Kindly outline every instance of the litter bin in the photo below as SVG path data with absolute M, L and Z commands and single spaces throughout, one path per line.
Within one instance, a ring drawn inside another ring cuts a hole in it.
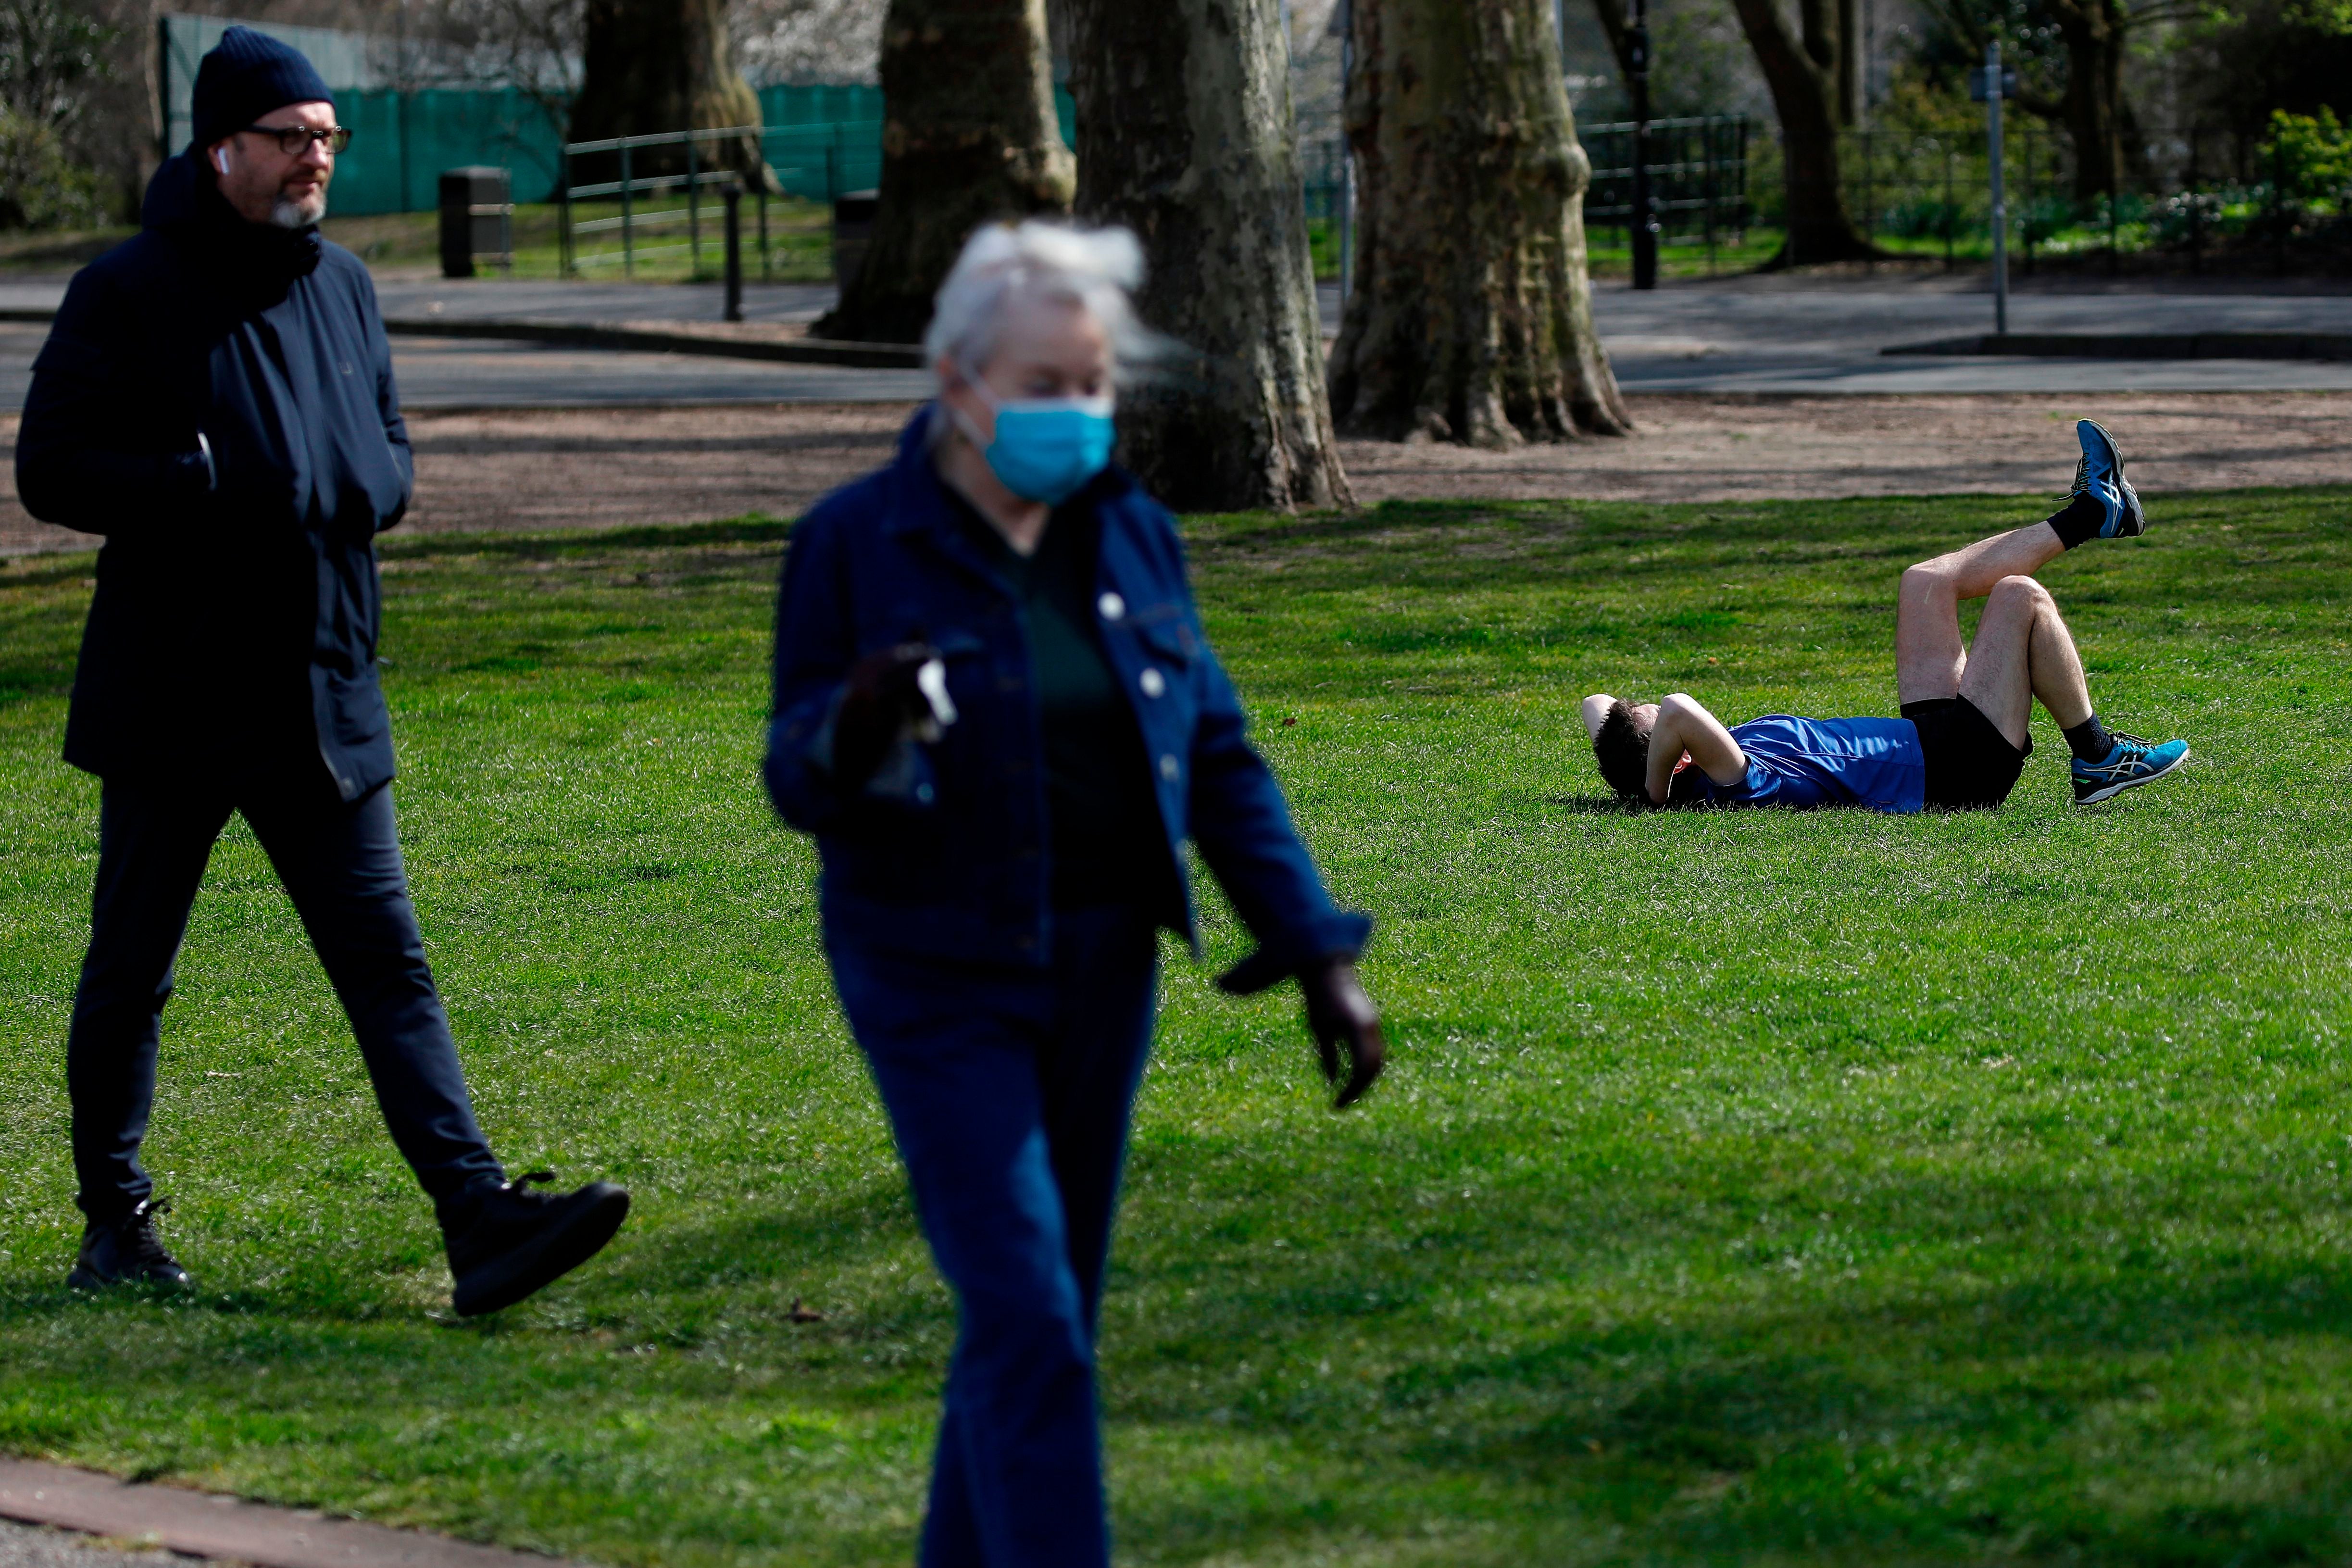
M 878 190 L 841 193 L 833 203 L 832 247 L 834 275 L 840 290 L 845 295 L 852 286 L 869 245 L 878 207 Z
M 512 264 L 512 205 L 509 171 L 502 167 L 475 166 L 444 171 L 438 180 L 439 246 L 444 277 L 455 279 L 474 277 L 476 261 L 486 261 L 510 270 Z

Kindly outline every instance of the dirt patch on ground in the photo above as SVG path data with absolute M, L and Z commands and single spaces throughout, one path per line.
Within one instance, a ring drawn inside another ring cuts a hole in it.
M 1342 452 L 1360 501 L 1443 497 L 1678 501 L 1953 493 L 2055 493 L 2067 486 L 2076 453 L 2070 421 L 2087 412 L 2109 423 L 2123 444 L 2134 480 L 2153 504 L 2168 490 L 2352 483 L 2352 393 L 2136 395 L 2091 404 L 2065 395 L 1748 397 L 1684 395 L 1633 397 L 1639 435 L 1498 452 L 1349 440 Z M 830 489 L 887 461 L 908 410 L 902 405 L 782 405 L 716 408 L 420 414 L 412 417 L 419 489 L 406 526 L 420 531 L 537 530 L 698 521 L 757 512 L 789 518 Z M 89 538 L 31 521 L 9 487 L 0 500 L 0 552 L 89 547 Z M 0 423 L 11 474 L 16 420 Z

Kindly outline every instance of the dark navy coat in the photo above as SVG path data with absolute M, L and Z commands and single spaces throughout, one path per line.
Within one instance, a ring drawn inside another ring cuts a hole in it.
M 291 234 L 246 223 L 226 204 L 203 163 L 186 153 L 165 162 L 148 189 L 141 233 L 77 274 L 36 365 L 17 444 L 18 494 L 35 517 L 106 537 L 74 688 L 64 754 L 70 763 L 101 774 L 177 777 L 232 764 L 259 740 L 316 749 L 348 800 L 394 775 L 388 721 L 375 670 L 381 603 L 373 537 L 401 519 L 412 489 L 412 459 L 371 279 L 356 257 L 308 230 Z
M 1051 916 L 1043 731 L 1025 636 L 1013 596 L 955 514 L 928 448 L 928 407 L 906 429 L 894 464 L 825 498 L 795 526 L 782 577 L 774 663 L 774 711 L 764 777 L 784 820 L 816 837 L 823 862 L 821 901 L 828 941 L 955 960 L 1041 966 L 1049 953 Z M 1291 824 L 1279 786 L 1248 740 L 1237 697 L 1202 635 L 1172 517 L 1122 470 L 1111 469 L 1070 503 L 1094 506 L 1101 522 L 1096 605 L 1104 650 L 1136 714 L 1178 885 L 1184 885 L 1183 841 L 1190 837 L 1261 946 L 1222 982 L 1237 992 L 1263 988 L 1319 955 L 1358 952 L 1370 921 L 1335 908 Z M 864 788 L 842 790 L 827 772 L 832 720 L 849 667 L 866 653 L 907 640 L 926 640 L 942 650 L 958 720 L 935 744 L 904 743 Z M 1187 887 L 1184 931 L 1192 935 L 1192 898 Z

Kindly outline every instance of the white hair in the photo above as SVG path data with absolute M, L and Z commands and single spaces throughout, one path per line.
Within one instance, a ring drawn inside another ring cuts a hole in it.
M 990 223 L 972 233 L 938 293 L 923 344 L 927 363 L 946 361 L 967 374 L 975 373 L 994 354 L 1011 305 L 1039 299 L 1076 302 L 1105 329 L 1119 378 L 1155 354 L 1158 339 L 1135 317 L 1129 296 L 1141 281 L 1144 268 L 1140 246 L 1131 231 L 1118 226 L 1087 229 L 1059 222 L 1028 218 L 1017 224 Z

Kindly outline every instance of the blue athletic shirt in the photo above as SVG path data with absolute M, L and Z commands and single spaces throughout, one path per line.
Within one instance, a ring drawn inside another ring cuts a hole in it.
M 1799 809 L 1856 805 L 1893 815 L 1924 810 L 1925 763 L 1916 727 L 1909 720 L 1875 718 L 1811 719 L 1769 714 L 1730 728 L 1729 731 L 1747 757 L 1746 777 L 1732 785 L 1719 785 L 1701 773 L 1705 799 L 1718 805 Z

